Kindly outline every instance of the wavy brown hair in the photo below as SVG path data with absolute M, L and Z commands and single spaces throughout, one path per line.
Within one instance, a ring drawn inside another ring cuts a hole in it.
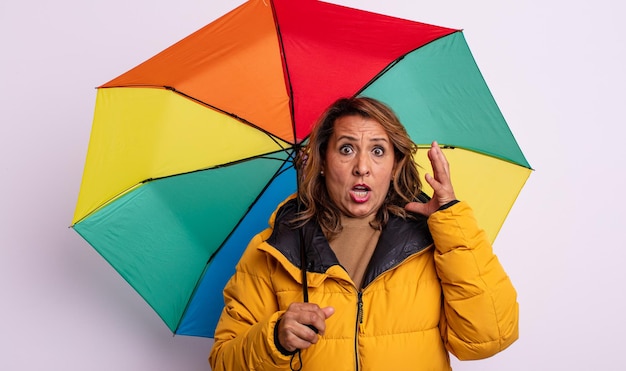
M 392 184 L 387 195 L 372 224 L 372 228 L 381 229 L 386 224 L 391 214 L 406 218 L 408 215 L 404 208 L 404 204 L 416 200 L 421 191 L 421 184 L 414 158 L 417 148 L 394 112 L 385 104 L 377 100 L 366 97 L 356 97 L 354 98 L 342 98 L 334 102 L 321 116 L 312 129 L 308 144 L 302 149 L 297 164 L 301 171 L 301 179 L 299 195 L 302 206 L 301 211 L 295 221 L 299 224 L 303 224 L 311 220 L 316 220 L 327 237 L 332 238 L 342 230 L 341 221 L 341 212 L 331 200 L 326 187 L 324 179 L 320 173 L 325 160 L 329 140 L 333 132 L 336 120 L 341 117 L 355 115 L 374 120 L 382 125 L 394 147 L 395 163 Z

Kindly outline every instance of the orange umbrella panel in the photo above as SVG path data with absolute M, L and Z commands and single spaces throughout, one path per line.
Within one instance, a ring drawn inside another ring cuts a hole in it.
M 266 1 L 251 0 L 241 6 L 122 75 L 106 83 L 101 87 L 140 86 L 168 87 L 199 102 L 223 111 L 291 143 L 302 141 L 321 112 L 338 97 L 354 95 L 399 57 L 455 30 L 310 0 L 287 1 L 283 0 Z

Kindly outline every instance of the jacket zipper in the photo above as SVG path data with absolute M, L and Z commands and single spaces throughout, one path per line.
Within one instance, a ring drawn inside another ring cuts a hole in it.
M 359 359 L 358 342 L 360 326 L 362 325 L 364 316 L 363 300 L 362 299 L 363 292 L 363 288 L 357 291 L 357 312 L 355 328 L 354 350 L 355 358 L 355 370 L 359 371 Z M 426 248 L 416 253 L 404 260 L 401 264 L 402 264 L 406 261 L 424 253 L 429 248 Z M 371 282 L 367 284 L 368 286 L 375 281 L 379 279 L 382 274 L 380 274 Z
M 354 343 L 355 351 L 355 370 L 358 371 L 359 369 L 359 360 L 358 341 L 360 325 L 363 323 L 363 307 L 362 294 L 362 290 L 358 291 L 357 302 L 357 311 L 355 331 L 355 339 Z

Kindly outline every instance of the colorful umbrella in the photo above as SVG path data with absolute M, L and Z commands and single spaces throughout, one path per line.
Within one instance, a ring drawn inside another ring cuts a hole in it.
M 211 337 L 223 305 L 222 289 L 250 238 L 267 226 L 267 220 L 277 204 L 296 191 L 296 177 L 293 165 L 294 153 L 305 140 L 315 119 L 337 97 L 363 95 L 383 100 L 396 111 L 416 143 L 426 146 L 435 139 L 445 147 L 458 197 L 472 203 L 480 222 L 494 239 L 531 170 L 482 77 L 460 31 L 367 12 L 312 0 L 251 0 L 150 59 L 98 88 L 94 121 L 81 187 L 72 227 L 98 251 L 154 309 L 175 334 Z M 418 163 L 430 172 L 424 151 L 419 151 Z

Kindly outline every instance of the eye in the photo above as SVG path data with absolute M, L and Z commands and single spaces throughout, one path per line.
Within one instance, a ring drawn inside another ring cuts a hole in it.
M 385 153 L 385 152 L 384 148 L 378 146 L 373 148 L 372 152 L 375 156 L 380 157 L 384 155 Z
M 340 147 L 339 152 L 342 154 L 347 155 L 353 153 L 353 148 L 349 145 L 344 145 Z

